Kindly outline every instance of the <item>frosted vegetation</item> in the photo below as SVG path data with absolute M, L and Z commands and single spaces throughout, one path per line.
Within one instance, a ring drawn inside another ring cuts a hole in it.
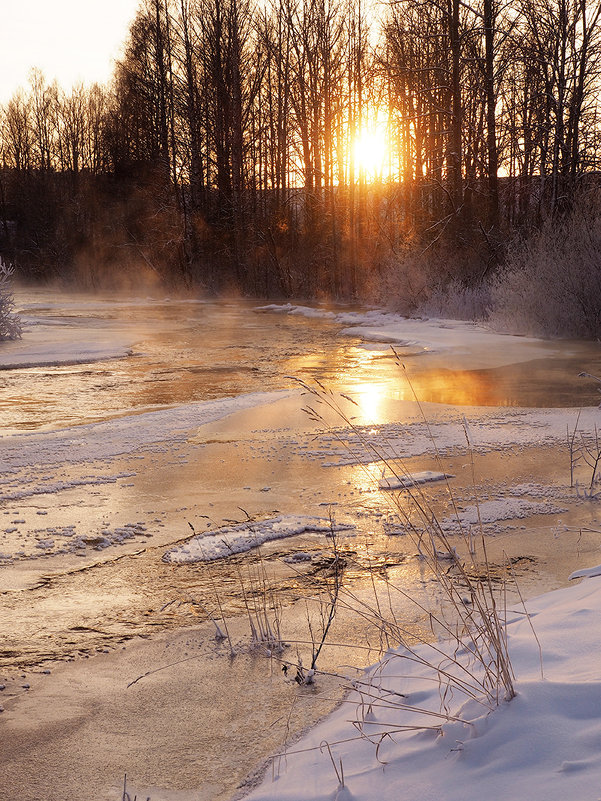
M 497 326 L 518 332 L 579 338 L 597 338 L 601 332 L 601 264 L 598 257 L 601 247 L 601 225 L 598 202 L 588 203 L 583 201 L 563 221 L 549 220 L 536 235 L 517 245 L 509 252 L 505 268 L 493 281 L 491 287 L 491 322 Z
M 444 267 L 432 263 L 432 257 L 424 256 L 407 264 L 398 263 L 392 270 L 388 280 L 401 289 L 401 295 L 406 299 L 400 309 L 409 313 L 463 320 L 485 321 L 495 330 L 536 336 L 596 339 L 601 335 L 601 266 L 598 255 L 601 250 L 601 218 L 599 214 L 599 201 L 593 195 L 584 198 L 561 219 L 549 218 L 538 231 L 525 237 L 517 237 L 507 245 L 503 267 L 473 283 L 444 278 Z
M 10 284 L 10 280 L 13 273 L 13 268 L 5 263 L 0 256 L 0 340 L 14 340 L 21 337 L 22 330 L 20 321 L 18 317 L 14 312 L 14 302 Z

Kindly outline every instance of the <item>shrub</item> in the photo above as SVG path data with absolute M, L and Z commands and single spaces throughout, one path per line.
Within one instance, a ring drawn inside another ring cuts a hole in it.
M 418 312 L 429 317 L 434 317 L 459 320 L 483 320 L 487 318 L 490 304 L 490 288 L 489 283 L 482 281 L 469 286 L 458 280 L 453 280 L 448 283 L 435 285 L 426 301 L 419 307 Z
M 561 220 L 548 219 L 540 230 L 526 240 L 516 241 L 508 250 L 505 266 L 492 282 L 490 323 L 496 328 L 525 334 L 597 339 L 601 334 L 601 203 L 599 198 L 590 196 L 578 202 Z
M 469 320 L 478 320 L 486 318 L 490 303 L 489 284 L 485 278 L 486 264 L 474 254 L 473 250 L 458 244 L 445 241 L 424 249 L 411 242 L 406 248 L 394 257 L 390 257 L 380 272 L 378 290 L 371 298 L 376 302 L 382 302 L 401 314 Z
M 12 267 L 5 264 L 0 256 L 0 340 L 14 340 L 21 337 L 22 330 L 20 321 L 18 317 L 14 312 L 14 302 L 10 284 L 10 279 L 14 271 Z

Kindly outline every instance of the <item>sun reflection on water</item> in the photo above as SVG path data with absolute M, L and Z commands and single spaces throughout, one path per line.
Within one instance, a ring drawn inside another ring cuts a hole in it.
M 359 386 L 356 395 L 356 401 L 363 417 L 370 423 L 378 423 L 381 417 L 380 410 L 386 389 L 382 384 L 368 383 L 367 382 Z

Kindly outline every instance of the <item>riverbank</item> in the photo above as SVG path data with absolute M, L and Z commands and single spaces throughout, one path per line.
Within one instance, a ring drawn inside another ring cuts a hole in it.
M 290 748 L 259 788 L 248 797 L 250 801 L 376 801 L 395 798 L 454 801 L 480 801 L 484 796 L 499 801 L 510 798 L 537 801 L 563 801 L 567 799 L 598 799 L 601 779 L 601 758 L 598 745 L 601 734 L 599 614 L 601 610 L 601 577 L 585 578 L 580 585 L 546 594 L 527 603 L 528 616 L 521 605 L 511 607 L 506 633 L 513 671 L 513 697 L 488 704 L 482 693 L 472 698 L 470 682 L 484 681 L 484 670 L 469 657 L 469 648 L 458 651 L 440 642 L 434 661 L 442 660 L 446 675 L 428 666 L 434 655 L 427 644 L 416 649 L 423 662 L 403 649 L 389 651 L 383 661 L 365 673 L 336 712 Z M 447 692 L 448 673 L 458 676 L 453 692 Z

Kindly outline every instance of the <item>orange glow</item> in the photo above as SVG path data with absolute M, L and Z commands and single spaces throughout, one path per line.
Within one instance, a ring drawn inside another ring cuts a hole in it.
M 365 382 L 359 385 L 356 390 L 356 400 L 364 418 L 368 422 L 379 422 L 381 417 L 380 408 L 384 393 L 385 387 L 380 384 Z
M 380 126 L 376 126 L 370 129 L 364 129 L 357 138 L 354 144 L 354 157 L 356 166 L 364 175 L 369 180 L 375 180 L 382 177 L 388 158 L 388 147 L 385 130 Z

